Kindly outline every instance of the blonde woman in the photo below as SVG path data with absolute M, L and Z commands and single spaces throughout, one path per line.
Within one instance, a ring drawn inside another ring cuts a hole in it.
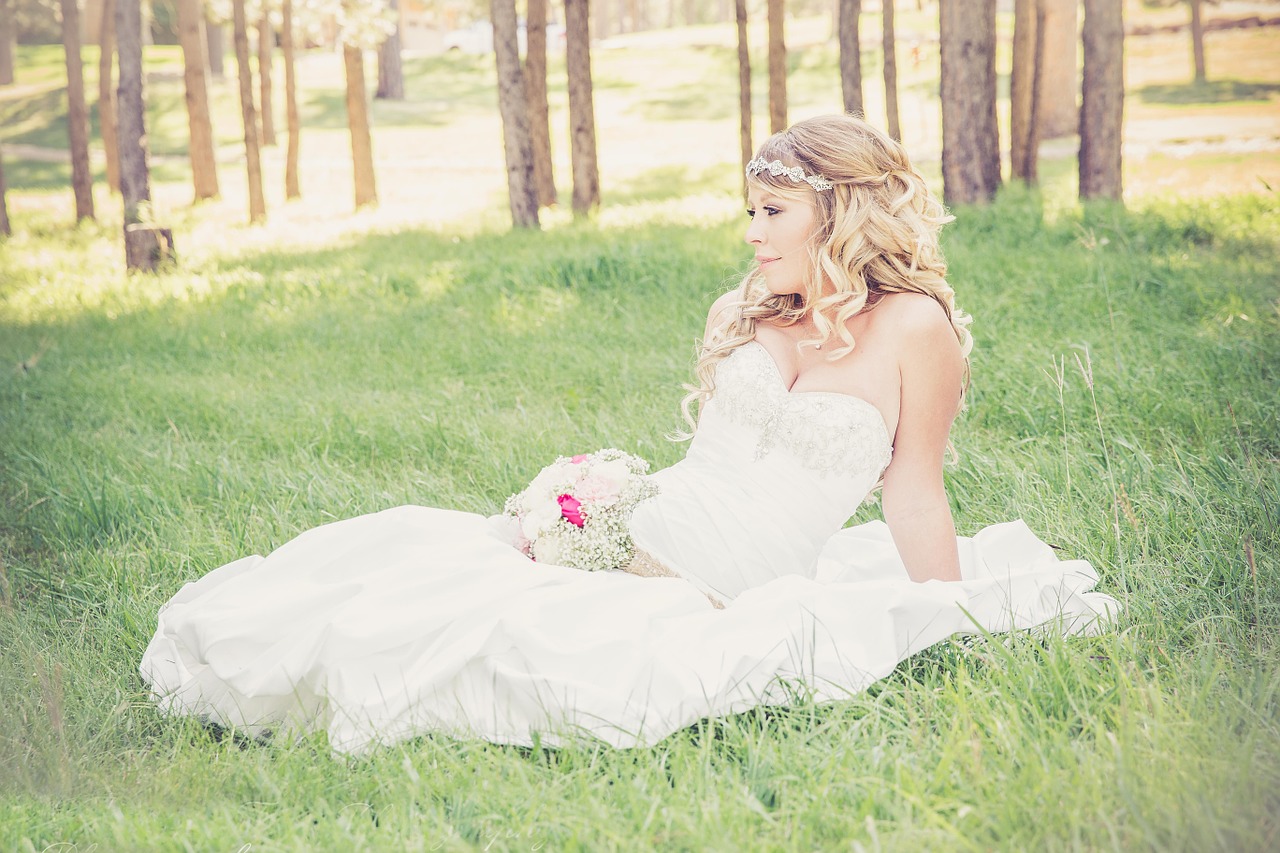
M 756 260 L 742 284 L 712 305 L 686 408 L 693 434 L 684 460 L 648 477 L 657 494 L 641 501 L 625 524 L 635 547 L 626 571 L 583 571 L 528 557 L 526 546 L 484 516 L 409 505 L 316 528 L 270 554 L 233 562 L 182 588 L 164 608 L 140 668 L 160 709 L 252 732 L 325 730 L 335 751 L 357 752 L 433 730 L 507 743 L 554 745 L 585 734 L 617 746 L 648 745 L 702 718 L 808 695 L 820 702 L 844 698 L 888 674 L 903 658 L 957 632 L 1053 625 L 1067 632 L 1089 629 L 1115 611 L 1115 600 L 1092 590 L 1098 576 L 1086 562 L 1062 562 L 1019 521 L 994 526 L 957 540 L 941 479 L 949 431 L 964 396 L 969 345 L 967 318 L 956 309 L 936 238 L 947 217 L 895 142 L 857 118 L 834 116 L 806 121 L 768 139 L 749 167 L 747 239 Z M 884 521 L 842 528 L 877 484 L 881 484 Z M 583 506 L 561 494 L 549 522 L 582 524 Z

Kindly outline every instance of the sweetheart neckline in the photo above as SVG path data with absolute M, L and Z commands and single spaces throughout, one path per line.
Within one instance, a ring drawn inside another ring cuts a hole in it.
M 794 396 L 810 395 L 842 398 L 848 400 L 851 404 L 865 408 L 875 415 L 875 419 L 882 431 L 887 446 L 892 449 L 892 437 L 889 430 L 887 421 L 879 408 L 868 400 L 859 396 L 842 392 L 821 390 L 801 390 L 797 391 L 787 387 L 784 376 L 776 360 L 766 347 L 756 339 L 752 339 L 742 346 L 754 344 L 768 362 L 779 387 L 786 396 Z

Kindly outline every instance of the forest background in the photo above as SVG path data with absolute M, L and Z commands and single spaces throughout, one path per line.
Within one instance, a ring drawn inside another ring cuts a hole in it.
M 250 226 L 234 65 L 210 88 L 221 197 L 193 204 L 180 52 L 167 45 L 144 50 L 155 219 L 173 230 L 178 258 L 156 275 L 125 275 L 119 197 L 107 191 L 97 135 L 91 137 L 97 219 L 75 223 L 67 140 L 65 67 L 59 45 L 18 45 L 15 83 L 0 87 L 0 141 L 13 234 L 0 243 L 0 701 L 0 847 L 7 849 L 623 848 L 1274 849 L 1280 836 L 1280 581 L 1279 290 L 1280 72 L 1277 27 L 1237 25 L 1278 15 L 1276 3 L 1206 4 L 1208 19 L 1235 23 L 1206 33 L 1207 80 L 1194 82 L 1186 7 L 1127 4 L 1124 205 L 1077 201 L 1073 136 L 1044 141 L 1037 187 L 1007 183 L 990 205 L 957 207 L 944 244 L 961 304 L 977 317 L 973 391 L 954 438 L 962 456 L 947 482 L 960 532 L 1019 515 L 1064 554 L 1091 560 L 1127 609 L 1113 632 L 1069 641 L 1027 636 L 949 642 L 911 659 L 870 692 L 827 706 L 804 702 L 702 723 L 645 750 L 615 751 L 588 743 L 551 752 L 423 736 L 354 762 L 332 759 L 322 738 L 254 745 L 156 715 L 135 670 L 161 604 L 185 582 L 229 560 L 269 550 L 316 523 L 408 502 L 490 512 L 556 454 L 614 444 L 668 465 L 682 449 L 667 441 L 706 304 L 750 263 L 742 235 L 734 31 L 724 22 L 611 35 L 593 45 L 602 206 L 585 220 L 571 216 L 564 60 L 550 59 L 552 149 L 561 204 L 542 210 L 542 230 L 511 231 L 493 55 L 404 53 L 405 100 L 370 99 L 379 204 L 355 210 L 341 57 L 328 48 L 299 55 L 302 200 L 285 202 L 282 145 L 263 148 L 266 222 Z M 936 187 L 939 179 L 937 5 L 909 2 L 898 17 L 904 144 Z M 840 110 L 842 100 L 830 9 L 788 19 L 791 119 Z M 864 77 L 868 116 L 882 120 L 874 12 L 867 10 Z M 756 63 L 756 139 L 766 132 L 764 62 Z M 1007 70 L 1011 20 L 1001 13 L 999 68 Z M 96 92 L 94 48 L 85 48 L 86 90 Z M 1001 140 L 1007 140 L 1008 94 L 1001 79 Z M 752 55 L 764 44 L 763 24 L 752 18 Z

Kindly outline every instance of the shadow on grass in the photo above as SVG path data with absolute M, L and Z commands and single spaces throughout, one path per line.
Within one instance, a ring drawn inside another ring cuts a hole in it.
M 1143 101 L 1154 104 L 1187 105 L 1221 104 L 1243 102 L 1265 102 L 1280 94 L 1280 83 L 1228 79 L 1224 80 L 1212 80 L 1200 83 L 1170 84 L 1152 84 L 1138 89 L 1136 93 Z

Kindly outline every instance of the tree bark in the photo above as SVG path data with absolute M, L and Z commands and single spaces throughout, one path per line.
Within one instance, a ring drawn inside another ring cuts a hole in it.
M 377 99 L 404 101 L 405 97 L 402 57 L 401 17 L 398 0 L 389 0 L 389 7 L 396 15 L 396 28 L 378 49 L 378 79 L 375 95 Z
M 533 159 L 534 178 L 538 200 L 542 206 L 553 206 L 557 200 L 552 161 L 549 124 L 549 108 L 547 86 L 547 0 L 527 0 L 527 37 L 524 81 L 528 106 Z
M 739 81 L 740 133 L 740 152 L 743 171 L 743 190 L 745 195 L 747 188 L 745 170 L 754 153 L 752 137 L 751 70 L 748 37 L 748 16 L 746 0 L 735 0 L 735 16 L 736 20 Z
M 118 136 L 126 268 L 130 271 L 153 271 L 163 259 L 172 255 L 173 244 L 171 232 L 142 222 L 145 217 L 150 217 L 150 194 L 148 156 L 146 140 L 142 60 L 142 17 L 140 0 L 118 0 L 116 11 L 116 30 L 119 62 L 118 111 Z
M 16 27 L 14 17 L 16 0 L 0 0 L 0 85 L 12 85 L 15 81 L 14 71 L 16 48 Z
M 1202 5 L 1201 0 L 1189 0 L 1190 10 L 1190 30 L 1192 42 L 1194 73 L 1194 79 L 1196 83 L 1203 83 L 1207 80 L 1205 59 L 1204 36 L 1204 29 L 1202 17 Z
M 1078 56 L 1079 43 L 1078 16 L 1079 0 L 1041 0 L 1044 16 L 1044 57 L 1039 86 L 1039 136 L 1043 139 L 1056 138 L 1077 133 L 1079 117 L 1077 98 L 1079 93 Z
M 120 192 L 120 171 L 117 139 L 116 98 L 114 82 L 115 30 L 116 0 L 104 0 L 99 37 L 99 93 L 98 104 L 100 132 L 106 160 L 106 176 L 109 189 L 113 192 Z
M 245 0 L 232 0 L 233 16 L 233 40 L 237 60 L 239 88 L 246 155 L 250 222 L 257 222 L 266 218 L 266 211 L 263 190 L 259 143 L 259 133 L 253 94 L 252 69 L 251 70 L 245 7 Z
M 948 204 L 969 204 L 989 201 L 1000 186 L 1000 154 L 996 114 L 996 78 L 994 61 L 996 44 L 995 22 L 996 0 L 944 0 L 940 4 L 941 92 L 943 141 L 942 162 L 944 197 Z
M 284 64 L 286 112 L 288 135 L 285 175 L 285 190 L 286 198 L 292 200 L 300 197 L 299 173 L 300 123 L 296 95 L 296 83 L 292 0 L 282 0 L 282 32 L 281 36 Z
M 204 23 L 200 0 L 177 0 L 177 22 L 179 42 L 183 51 L 185 96 L 189 129 L 189 147 L 195 196 L 197 200 L 216 198 L 219 194 L 214 142 L 209 109 L 206 60 L 207 42 L 203 29 Z
M 61 0 L 62 32 L 67 77 L 68 121 L 68 132 L 72 171 L 72 186 L 75 200 L 76 220 L 93 219 L 95 215 L 92 191 L 92 173 L 90 168 L 88 142 L 89 130 L 88 112 L 85 98 L 80 33 L 80 18 L 78 0 Z
M 767 0 L 768 47 L 769 111 L 771 133 L 779 133 L 787 128 L 787 61 L 784 34 L 785 0 Z
M 270 22 L 269 12 L 264 12 L 257 26 L 258 33 L 257 46 L 260 96 L 259 107 L 261 126 L 261 144 L 272 146 L 276 145 L 276 136 L 274 122 L 272 73 L 272 61 L 274 42 L 274 32 Z
M 516 14 L 514 0 L 491 0 L 490 7 L 497 71 L 499 108 L 502 124 L 505 159 L 508 179 L 509 206 L 514 226 L 520 228 L 535 228 L 539 227 L 537 186 L 535 180 L 533 145 L 529 121 L 529 110 L 519 56 Z
M 355 208 L 376 204 L 378 200 L 372 154 L 372 147 L 364 69 L 363 50 L 359 47 L 348 44 L 343 47 L 346 84 L 346 103 L 352 150 L 355 198 Z
M 0 151 L 0 235 L 6 236 L 10 236 L 12 232 L 8 213 L 6 196 L 7 192 L 4 178 L 2 149 Z
M 1080 198 L 1105 198 L 1120 200 L 1122 196 L 1123 51 L 1123 13 L 1121 5 L 1113 0 L 1084 0 L 1082 101 L 1080 115 L 1079 187 Z
M 220 22 L 214 23 L 206 19 L 205 23 L 206 45 L 206 52 L 211 76 L 220 80 L 225 77 L 224 59 L 225 55 L 225 24 Z
M 843 106 L 844 111 L 861 117 L 865 115 L 862 87 L 859 30 L 861 7 L 861 0 L 838 0 L 837 9 L 838 26 L 839 60 Z
M 894 0 L 882 0 L 882 45 L 884 57 L 883 71 L 886 99 L 886 112 L 889 135 L 895 140 L 901 142 L 902 138 L 899 111 L 896 59 L 896 36 L 894 18 Z
M 1045 38 L 1043 4 L 1042 0 L 1016 0 L 1014 8 L 1015 15 L 1010 92 L 1010 150 L 1011 176 L 1030 184 L 1036 183 L 1039 139 L 1039 109 Z
M 600 183 L 597 156 L 588 26 L 589 10 L 588 0 L 565 0 L 566 54 L 571 140 L 571 161 L 573 176 L 573 209 L 576 216 L 584 216 L 600 204 Z

